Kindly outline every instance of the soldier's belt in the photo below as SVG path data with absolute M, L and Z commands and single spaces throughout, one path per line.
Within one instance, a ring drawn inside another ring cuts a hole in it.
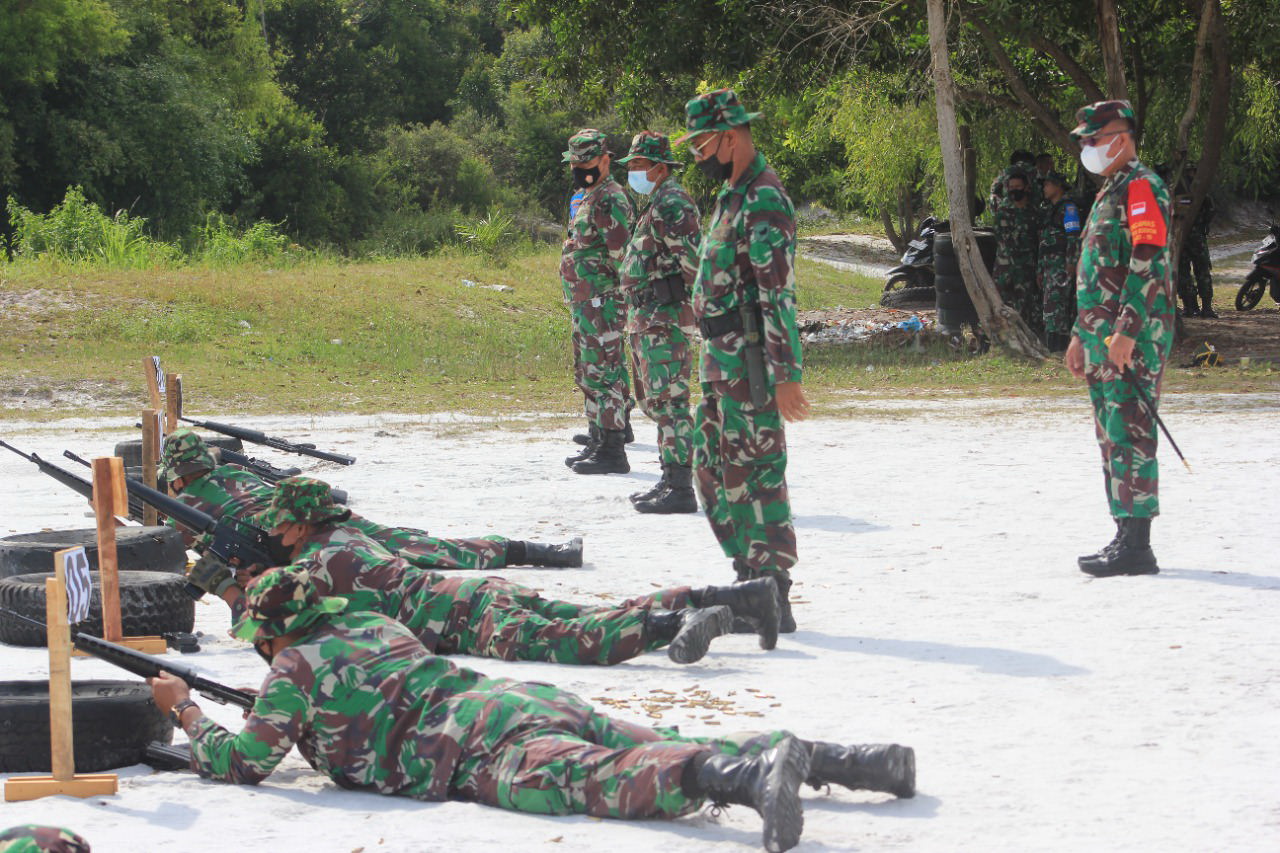
M 742 317 L 739 312 L 735 310 L 730 313 L 701 319 L 698 324 L 703 339 L 709 339 L 733 332 L 741 332 L 744 328 Z
M 688 293 L 682 274 L 678 273 L 655 281 L 649 286 L 632 290 L 630 294 L 633 305 L 639 307 L 651 304 L 659 304 L 663 305 L 678 304 L 687 300 Z

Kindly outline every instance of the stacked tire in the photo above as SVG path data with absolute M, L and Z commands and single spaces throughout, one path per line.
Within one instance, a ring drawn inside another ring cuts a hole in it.
M 935 235 L 934 244 L 935 286 L 938 328 L 946 334 L 959 335 L 965 323 L 976 326 L 978 322 L 977 312 L 967 292 L 950 232 L 940 232 Z M 996 249 L 996 238 L 992 231 L 978 229 L 975 234 L 984 265 L 990 271 L 994 265 Z
M 14 575 L 52 572 L 54 555 L 59 550 L 81 546 L 85 547 L 91 571 L 98 569 L 97 532 L 95 528 L 44 531 L 13 535 L 0 539 L 0 579 Z M 116 530 L 118 568 L 151 572 L 184 573 L 187 562 L 186 548 L 178 531 L 168 526 L 148 526 L 144 527 L 121 527 Z

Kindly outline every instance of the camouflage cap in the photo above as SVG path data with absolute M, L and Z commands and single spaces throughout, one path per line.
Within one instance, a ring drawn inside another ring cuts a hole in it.
M 91 849 L 87 840 L 70 830 L 52 826 L 32 824 L 12 827 L 0 833 L 0 853 L 90 853 Z
M 585 128 L 572 135 L 568 141 L 569 148 L 563 152 L 562 162 L 576 164 L 587 162 L 607 152 L 607 135 L 602 131 L 591 128 Z
M 679 145 L 693 137 L 704 133 L 725 130 L 748 123 L 759 117 L 761 113 L 748 113 L 739 101 L 736 92 L 729 87 L 697 96 L 686 103 L 686 128 L 688 132 L 672 144 Z
M 334 502 L 330 485 L 317 479 L 301 476 L 293 476 L 278 481 L 270 505 L 257 519 L 259 525 L 268 530 L 285 523 L 311 524 L 348 517 L 350 510 Z
M 1071 132 L 1071 136 L 1076 139 L 1093 136 L 1109 123 L 1117 119 L 1128 119 L 1131 124 L 1134 120 L 1134 113 L 1130 102 L 1126 100 L 1104 100 L 1082 107 L 1076 113 L 1078 124 Z
M 1065 189 L 1069 186 L 1069 184 L 1065 177 L 1060 173 L 1051 169 L 1050 171 L 1046 173 L 1043 179 L 1044 183 L 1053 182 Z
M 232 628 L 232 634 L 237 638 L 248 641 L 273 638 L 308 627 L 346 609 L 347 600 L 339 597 L 322 597 L 308 570 L 298 566 L 287 566 L 273 569 L 263 574 L 255 581 L 246 595 L 244 613 Z
M 168 481 L 173 482 L 181 476 L 199 472 L 212 470 L 216 465 L 213 455 L 204 441 L 199 435 L 189 428 L 179 428 L 164 439 L 162 450 L 162 474 Z
M 653 131 L 646 130 L 634 135 L 629 151 L 625 157 L 619 158 L 618 163 L 625 164 L 638 157 L 656 163 L 663 163 L 677 165 L 681 162 L 673 156 L 670 142 L 667 135 Z

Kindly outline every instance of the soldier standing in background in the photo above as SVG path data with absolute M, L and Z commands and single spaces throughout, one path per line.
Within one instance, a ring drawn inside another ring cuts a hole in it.
M 782 606 L 781 632 L 795 631 L 788 595 L 792 583 L 789 571 L 798 558 L 785 474 L 787 459 L 783 419 L 804 420 L 811 406 L 802 389 L 802 356 L 796 313 L 794 206 L 777 176 L 755 148 L 748 124 L 760 114 L 746 112 L 731 89 L 722 89 L 691 99 L 686 106 L 688 133 L 677 142 L 690 140 L 697 166 L 721 187 L 701 247 L 692 305 L 704 340 L 699 375 L 704 396 L 697 413 L 694 441 L 697 486 L 712 530 L 741 580 L 772 575 L 777 582 Z
M 1096 102 L 1077 111 L 1078 125 L 1071 134 L 1082 143 L 1081 161 L 1089 171 L 1106 177 L 1084 228 L 1078 274 L 1078 315 L 1064 362 L 1072 375 L 1088 382 L 1110 511 L 1116 523 L 1116 537 L 1099 552 L 1078 558 L 1081 570 L 1096 577 L 1158 573 L 1157 561 L 1150 546 L 1151 521 L 1158 513 L 1157 425 L 1142 396 L 1158 407 L 1162 373 L 1172 345 L 1175 305 L 1168 251 L 1171 206 L 1166 183 L 1137 159 L 1132 106 L 1125 100 Z
M 1009 173 L 1006 179 L 1005 197 L 995 211 L 995 229 L 997 240 L 997 250 L 993 273 L 1002 300 L 1016 310 L 1036 336 L 1043 336 L 1043 306 L 1036 280 L 1036 252 L 1039 218 L 1039 211 L 1033 203 L 1027 174 L 1018 169 Z
M 623 337 L 626 315 L 619 288 L 618 267 L 631 234 L 634 212 L 629 198 L 609 173 L 610 159 L 604 132 L 586 128 L 572 135 L 562 159 L 571 165 L 574 188 L 586 190 L 573 215 L 562 250 L 561 275 L 565 298 L 570 307 L 575 357 L 575 378 L 584 395 L 584 407 L 590 430 L 590 440 L 581 453 L 564 460 L 578 474 L 628 473 L 630 469 L 625 452 L 626 409 L 629 396 Z
M 672 174 L 672 166 L 679 163 L 672 154 L 668 136 L 647 130 L 635 136 L 628 154 L 617 162 L 628 165 L 630 187 L 649 202 L 640 214 L 621 267 L 621 284 L 630 307 L 628 323 L 632 351 L 638 366 L 636 373 L 637 398 L 643 411 L 657 423 L 657 440 L 663 477 L 650 491 L 631 495 L 637 511 L 647 513 L 686 513 L 698 510 L 692 485 L 691 444 L 693 428 L 689 383 L 691 371 L 690 343 L 695 327 L 689 298 L 696 275 L 701 228 L 698 207 Z
M 1187 239 L 1180 251 L 1177 278 L 1177 291 L 1182 301 L 1184 317 L 1218 318 L 1212 306 L 1213 293 L 1212 276 L 1212 266 L 1208 245 L 1208 234 L 1215 212 L 1212 196 L 1206 195 L 1188 232 Z M 1179 183 L 1176 203 L 1180 209 L 1188 209 L 1191 203 L 1190 188 L 1196 173 L 1196 164 L 1188 164 Z M 1191 274 L 1194 266 L 1194 280 Z
M 1075 276 L 1080 244 L 1081 220 L 1078 206 L 1066 194 L 1066 179 L 1058 173 L 1051 171 L 1044 176 L 1043 189 L 1045 204 L 1040 224 L 1037 252 L 1037 279 L 1043 300 L 1043 317 L 1046 345 L 1051 352 L 1063 352 L 1067 348 L 1075 318 Z
M 989 191 L 989 200 L 988 209 L 994 213 L 1006 198 L 1007 181 L 1010 175 L 1016 172 L 1021 172 L 1025 178 L 1033 173 L 1035 169 L 1034 157 L 1030 151 L 1020 149 L 1013 152 L 1010 157 L 1010 164 L 1001 171 L 993 181 Z M 1032 198 L 1034 204 L 1039 204 L 1038 186 L 1033 185 L 1029 188 L 1034 194 Z

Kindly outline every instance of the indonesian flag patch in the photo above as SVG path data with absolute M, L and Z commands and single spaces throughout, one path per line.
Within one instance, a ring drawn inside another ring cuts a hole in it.
M 1148 245 L 1162 247 L 1167 246 L 1167 224 L 1156 201 L 1149 181 L 1145 179 L 1136 179 L 1128 185 L 1128 222 L 1133 245 Z

